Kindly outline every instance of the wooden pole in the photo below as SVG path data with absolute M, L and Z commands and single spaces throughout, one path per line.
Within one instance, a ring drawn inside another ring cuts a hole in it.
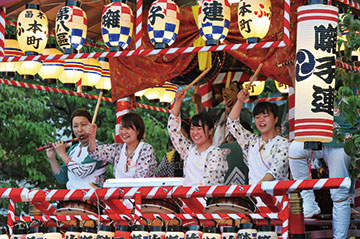
M 252 76 L 249 83 L 246 88 L 247 92 L 249 90 L 252 84 L 257 77 L 263 65 L 263 63 L 260 63 L 255 72 Z
M 185 91 L 187 91 L 195 84 L 205 76 L 211 69 L 212 68 L 209 68 L 204 71 L 193 81 L 185 88 Z
M 95 123 L 98 112 L 100 106 L 101 100 L 103 94 L 103 90 L 101 90 L 99 95 L 98 99 L 94 113 L 91 124 L 94 124 Z

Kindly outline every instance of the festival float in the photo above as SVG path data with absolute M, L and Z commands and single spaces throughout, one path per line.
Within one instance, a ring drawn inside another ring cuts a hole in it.
M 279 90 L 287 94 L 280 97 L 260 98 L 255 101 L 270 101 L 287 100 L 289 107 L 289 139 L 309 142 L 309 147 L 316 147 L 313 142 L 328 142 L 332 137 L 333 116 L 329 113 L 334 92 L 329 90 L 335 87 L 335 67 L 357 72 L 359 68 L 350 63 L 335 61 L 335 46 L 337 37 L 338 9 L 351 9 L 354 15 L 359 13 L 360 3 L 352 0 L 329 1 L 307 6 L 307 1 L 273 0 L 241 0 L 234 3 L 227 0 L 178 1 L 166 0 L 109 1 L 71 0 L 63 1 L 39 0 L 35 1 L 3 0 L 0 4 L 0 52 L 1 72 L 8 74 L 0 82 L 2 84 L 98 100 L 92 124 L 96 121 L 100 101 L 115 102 L 117 109 L 117 121 L 134 107 L 170 113 L 169 109 L 145 105 L 137 103 L 134 96 L 146 95 L 150 99 L 162 98 L 163 102 L 171 102 L 179 85 L 195 88 L 202 98 L 204 107 L 212 107 L 214 86 L 220 84 L 227 88 L 233 80 L 240 82 L 256 96 L 262 91 L 266 78 L 274 79 Z M 79 190 L 31 190 L 24 188 L 0 188 L 0 198 L 9 200 L 8 232 L 0 232 L 15 238 L 111 238 L 153 239 L 212 238 L 305 238 L 305 233 L 314 238 L 331 238 L 331 220 L 311 219 L 304 220 L 299 192 L 303 190 L 322 190 L 336 188 L 350 189 L 351 178 L 329 178 L 265 182 L 257 185 L 182 186 L 182 181 L 175 178 L 155 178 L 150 180 L 108 180 L 103 188 Z M 21 216 L 15 215 L 15 203 L 30 203 L 39 211 L 39 215 Z M 255 196 L 261 198 L 268 208 L 267 212 L 255 213 L 245 202 Z M 48 83 L 58 80 L 65 86 L 61 89 L 42 84 L 33 84 L 25 81 L 33 78 L 37 74 Z M 216 204 L 216 210 L 209 210 L 198 199 L 203 198 L 223 199 Z M 17 40 L 12 37 L 5 38 L 5 25 L 17 27 Z M 360 236 L 357 219 L 352 219 L 349 236 Z M 99 96 L 81 92 L 80 87 L 95 87 L 100 90 Z M 289 73 L 287 66 L 296 63 L 297 69 L 296 78 Z M 47 37 L 56 37 L 57 45 L 47 45 Z M 24 81 L 16 81 L 10 77 L 16 73 L 24 76 Z M 133 200 L 134 206 L 131 210 L 124 205 L 123 200 Z M 82 47 L 88 45 L 97 50 L 93 52 L 81 52 Z M 86 221 L 94 222 L 92 226 L 79 226 Z M 104 97 L 102 92 L 110 90 L 111 97 Z M 163 91 L 161 98 L 155 94 L 158 89 Z M 314 57 L 320 61 L 315 70 Z M 317 129 L 311 126 L 321 119 Z M 70 221 L 76 221 L 75 225 L 65 225 Z M 294 84 L 299 91 L 295 95 Z M 39 147 L 39 152 L 47 147 Z M 58 208 L 53 205 L 57 200 Z

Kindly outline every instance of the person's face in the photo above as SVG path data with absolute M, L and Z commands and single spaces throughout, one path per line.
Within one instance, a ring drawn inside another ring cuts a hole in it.
M 203 130 L 202 125 L 202 124 L 200 121 L 199 124 L 201 126 L 197 126 L 191 125 L 190 130 L 190 136 L 194 143 L 199 146 L 204 144 L 205 143 L 209 140 L 209 135 L 211 134 L 212 130 L 212 128 L 210 131 L 207 125 L 206 124 Z
M 236 83 L 231 83 L 229 88 L 224 88 L 223 91 L 223 95 L 226 105 L 226 109 L 230 111 L 232 108 L 232 107 L 237 100 L 237 96 L 238 90 Z
M 84 136 L 87 134 L 87 130 L 90 124 L 89 120 L 85 117 L 83 116 L 75 116 L 72 121 L 72 128 L 73 132 L 77 138 L 80 137 Z M 80 140 L 79 141 L 84 144 L 85 142 L 85 145 L 88 141 L 89 139 L 87 136 L 87 138 Z
M 139 141 L 137 139 L 139 131 L 135 129 L 137 128 L 133 127 L 135 126 L 127 128 L 120 125 L 119 133 L 121 138 L 122 139 L 124 143 L 131 144 Z
M 274 118 L 274 115 L 270 112 L 268 113 L 261 113 L 255 116 L 254 118 L 255 124 L 257 128 L 260 132 L 261 134 L 265 134 L 273 131 L 278 120 L 278 117 Z

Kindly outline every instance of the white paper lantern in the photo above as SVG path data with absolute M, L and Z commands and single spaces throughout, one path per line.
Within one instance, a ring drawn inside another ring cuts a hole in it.
M 303 6 L 298 8 L 297 43 L 296 71 L 295 94 L 295 140 L 304 142 L 308 141 L 319 142 L 331 142 L 333 134 L 333 122 L 335 75 L 335 58 L 338 18 L 338 9 L 333 6 L 318 4 L 314 5 Z
M 248 40 L 248 43 L 253 43 L 265 37 L 270 27 L 271 9 L 271 0 L 240 0 L 238 7 L 238 25 L 241 35 Z

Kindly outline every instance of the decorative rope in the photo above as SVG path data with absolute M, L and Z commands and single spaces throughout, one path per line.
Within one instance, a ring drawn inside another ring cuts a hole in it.
M 137 4 L 136 19 L 136 33 L 135 37 L 136 43 L 136 50 L 140 50 L 141 49 L 142 41 L 142 19 L 143 1 L 141 0 L 137 0 Z
M 5 7 L 0 7 L 0 56 L 4 56 L 4 55 L 5 49 L 4 51 L 5 45 L 5 17 L 6 11 Z

